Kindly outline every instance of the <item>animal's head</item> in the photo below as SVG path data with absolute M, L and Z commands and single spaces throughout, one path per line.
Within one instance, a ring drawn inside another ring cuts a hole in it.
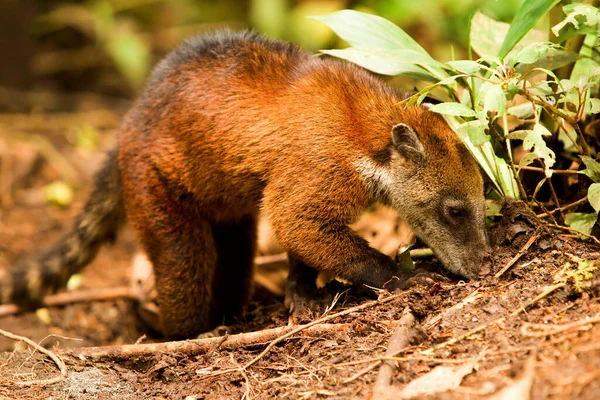
M 430 246 L 449 271 L 468 278 L 477 278 L 480 265 L 488 245 L 485 229 L 485 206 L 483 182 L 479 169 L 468 150 L 440 115 L 422 108 L 414 107 L 402 111 L 402 121 L 391 128 L 390 156 L 384 164 L 378 164 L 367 179 L 379 199 L 396 209 L 421 239 Z

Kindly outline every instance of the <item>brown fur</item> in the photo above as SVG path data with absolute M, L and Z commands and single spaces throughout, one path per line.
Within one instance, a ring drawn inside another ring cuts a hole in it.
M 266 40 L 253 33 L 224 33 L 192 39 L 159 63 L 147 87 L 125 119 L 118 148 L 118 162 L 126 212 L 141 245 L 154 265 L 163 332 L 172 336 L 187 336 L 210 329 L 222 322 L 224 317 L 240 314 L 249 296 L 258 212 L 261 206 L 282 246 L 289 252 L 295 271 L 322 270 L 351 281 L 381 287 L 400 273 L 392 259 L 372 248 L 348 227 L 372 201 L 379 201 L 395 207 L 421 237 L 433 247 L 450 270 L 474 278 L 485 241 L 483 222 L 483 187 L 478 170 L 467 151 L 440 116 L 421 108 L 399 108 L 400 94 L 365 71 L 351 64 L 314 57 L 290 44 Z M 464 211 L 462 221 L 448 220 L 448 202 Z M 291 277 L 294 284 L 303 282 L 303 278 Z

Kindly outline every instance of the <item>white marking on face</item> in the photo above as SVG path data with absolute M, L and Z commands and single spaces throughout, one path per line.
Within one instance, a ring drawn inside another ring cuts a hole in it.
M 389 171 L 386 167 L 377 165 L 377 164 L 367 157 L 363 157 L 353 163 L 356 170 L 366 184 L 370 192 L 378 201 L 385 202 L 384 200 L 388 198 L 390 189 L 393 184 L 393 178 Z

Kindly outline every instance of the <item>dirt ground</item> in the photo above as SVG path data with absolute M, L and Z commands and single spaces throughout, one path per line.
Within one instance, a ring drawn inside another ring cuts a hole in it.
M 51 378 L 59 375 L 56 365 L 45 356 L 20 343 L 0 336 L 0 399 L 44 398 L 49 399 L 137 399 L 141 398 L 196 399 L 266 398 L 322 399 L 370 398 L 383 356 L 406 306 L 412 310 L 422 331 L 422 342 L 405 347 L 397 356 L 391 383 L 380 396 L 393 398 L 456 399 L 473 398 L 600 399 L 600 246 L 538 228 L 537 221 L 515 205 L 503 211 L 504 216 L 490 232 L 496 243 L 482 271 L 482 280 L 464 283 L 451 276 L 451 281 L 411 288 L 390 301 L 375 301 L 370 307 L 328 320 L 324 329 L 300 332 L 276 344 L 260 360 L 243 370 L 239 369 L 266 348 L 267 342 L 229 347 L 214 345 L 208 351 L 162 352 L 146 355 L 96 358 L 79 356 L 78 349 L 84 347 L 160 342 L 160 337 L 139 321 L 135 302 L 127 298 L 80 303 L 0 318 L 1 329 L 26 337 L 52 350 L 66 362 L 67 378 L 49 386 L 19 386 L 22 381 Z M 68 230 L 87 193 L 91 174 L 102 159 L 102 151 L 112 145 L 122 109 L 99 112 L 92 106 L 70 113 L 0 114 L 0 270 L 17 263 L 22 255 L 38 254 Z M 79 290 L 128 286 L 131 279 L 131 261 L 136 249 L 131 231 L 125 230 L 115 245 L 105 249 L 82 274 Z M 228 329 L 230 335 L 286 326 L 289 321 L 281 300 L 281 279 L 271 285 L 258 284 L 254 302 L 246 316 Z M 341 295 L 328 315 L 390 295 L 365 288 L 349 288 L 338 285 Z M 74 190 L 74 199 L 64 209 L 48 203 L 43 187 L 56 180 L 66 180 Z M 533 237 L 531 245 L 502 277 L 494 277 Z M 443 273 L 435 258 L 417 264 Z M 80 144 L 91 136 L 93 146 Z

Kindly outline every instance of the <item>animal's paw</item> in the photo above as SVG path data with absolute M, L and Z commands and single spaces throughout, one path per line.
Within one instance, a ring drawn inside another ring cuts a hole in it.
M 384 285 L 385 289 L 392 291 L 399 289 L 405 290 L 417 286 L 430 286 L 442 282 L 451 282 L 448 278 L 440 274 L 422 269 L 418 269 L 409 274 L 408 274 L 400 278 L 395 278 L 391 280 Z
M 291 322 L 295 324 L 312 320 L 318 316 L 331 304 L 333 297 L 329 291 L 325 289 L 318 289 L 314 287 L 309 287 L 295 286 L 293 287 L 287 286 L 284 304 L 289 311 Z

